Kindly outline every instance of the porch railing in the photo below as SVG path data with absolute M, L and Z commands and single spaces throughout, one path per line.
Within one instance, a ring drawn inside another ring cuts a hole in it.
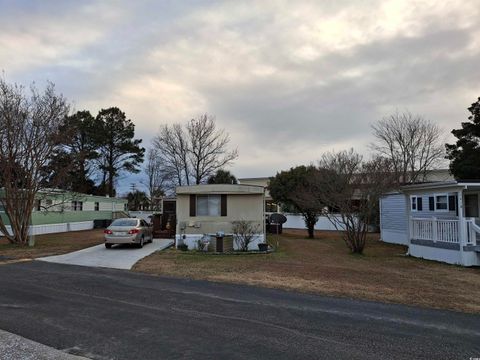
M 459 235 L 458 220 L 430 218 L 411 218 L 411 239 L 423 240 L 438 241 L 452 243 L 459 243 Z

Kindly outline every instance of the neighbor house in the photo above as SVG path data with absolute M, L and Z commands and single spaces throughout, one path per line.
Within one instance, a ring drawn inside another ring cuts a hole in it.
M 216 242 L 216 234 L 224 234 L 232 239 L 232 226 L 234 221 L 249 221 L 257 229 L 254 238 L 248 249 L 258 250 L 258 243 L 265 242 L 265 211 L 264 207 L 265 201 L 264 187 L 253 185 L 227 184 L 207 184 L 205 185 L 181 186 L 176 188 L 176 245 L 185 244 L 191 249 L 196 249 L 198 240 L 205 236 L 209 238 L 211 242 Z M 232 240 L 233 249 L 238 249 L 238 245 Z
M 61 190 L 49 190 L 38 193 L 31 218 L 31 233 L 35 235 L 42 234 L 93 229 L 94 225 L 94 221 L 110 220 L 116 217 L 123 216 L 127 216 L 126 210 L 127 200 L 123 199 L 66 192 Z M 5 213 L 5 209 L 0 202 L 0 216 L 7 226 L 7 230 L 11 231 L 8 218 Z M 0 190 L 0 197 L 2 196 L 3 190 Z
M 466 182 L 452 180 L 403 186 L 400 191 L 384 195 L 380 200 L 381 239 L 386 242 L 407 245 L 409 255 L 422 258 L 467 266 L 480 266 L 480 245 L 479 206 L 480 182 Z

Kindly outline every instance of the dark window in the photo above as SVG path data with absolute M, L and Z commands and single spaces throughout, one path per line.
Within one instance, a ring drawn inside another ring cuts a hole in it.
M 94 209 L 95 211 L 99 211 L 99 202 L 95 202 L 94 205 Z
M 422 197 L 418 197 L 417 200 L 417 209 L 418 211 L 422 211 L 423 209 L 423 202 Z
M 278 211 L 277 204 L 275 203 L 271 200 L 266 200 L 265 203 L 265 211 L 268 212 L 273 212 L 273 213 Z
M 75 211 L 82 211 L 83 209 L 83 202 L 81 201 L 72 201 L 71 206 L 72 210 Z
M 435 204 L 434 197 L 432 196 L 430 197 L 429 198 L 429 209 L 430 211 L 434 211 L 435 209 Z
M 41 200 L 39 199 L 40 200 L 36 200 L 36 209 L 37 211 L 41 211 Z

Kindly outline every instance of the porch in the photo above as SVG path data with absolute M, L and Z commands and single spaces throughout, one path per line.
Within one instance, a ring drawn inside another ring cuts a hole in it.
M 421 184 L 404 187 L 403 191 L 407 194 L 408 231 L 409 253 L 414 256 L 468 266 L 480 266 L 480 216 L 479 212 L 480 202 L 480 183 L 446 182 L 448 183 L 439 183 Z
M 450 219 L 439 219 L 435 217 L 427 218 L 418 218 L 410 217 L 410 241 L 413 243 L 422 244 L 422 242 L 426 245 L 431 242 L 430 246 L 459 250 L 462 245 L 466 251 L 467 250 L 480 252 L 480 226 L 476 224 L 476 218 Z

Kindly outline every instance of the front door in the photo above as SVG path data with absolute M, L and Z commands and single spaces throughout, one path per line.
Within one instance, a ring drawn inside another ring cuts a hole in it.
M 477 218 L 479 217 L 479 211 L 478 194 L 466 194 L 465 197 L 465 217 L 470 218 L 470 217 Z

